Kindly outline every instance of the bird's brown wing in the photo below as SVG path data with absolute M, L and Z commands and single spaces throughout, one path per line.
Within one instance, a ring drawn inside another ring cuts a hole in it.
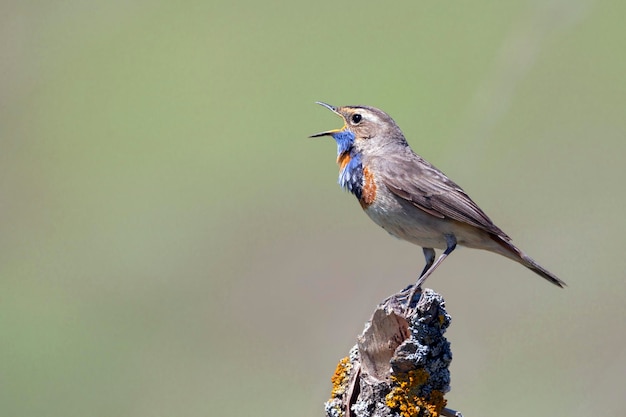
M 442 172 L 414 153 L 410 152 L 393 155 L 390 159 L 381 164 L 382 181 L 393 194 L 412 203 L 416 207 L 436 217 L 452 219 L 484 230 L 497 235 L 507 240 L 511 239 L 490 220 L 488 216 L 482 211 L 460 187 L 448 178 Z

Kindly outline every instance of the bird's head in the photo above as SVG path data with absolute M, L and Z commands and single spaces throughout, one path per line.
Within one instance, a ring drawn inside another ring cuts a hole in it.
M 338 144 L 338 155 L 349 151 L 354 148 L 359 151 L 374 151 L 390 143 L 406 143 L 403 135 L 399 128 L 391 117 L 384 112 L 376 108 L 367 106 L 347 106 L 337 107 L 321 102 L 317 102 L 342 118 L 344 122 L 344 126 L 339 129 L 330 130 L 312 135 L 310 137 L 332 136 Z

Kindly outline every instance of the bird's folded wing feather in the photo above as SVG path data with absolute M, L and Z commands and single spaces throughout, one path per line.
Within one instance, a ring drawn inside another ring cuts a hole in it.
M 449 179 L 439 170 L 415 154 L 396 155 L 381 167 L 384 171 L 382 177 L 384 183 L 393 194 L 412 203 L 416 207 L 434 216 L 441 218 L 448 218 L 477 227 L 506 239 L 510 239 L 503 231 L 499 229 L 459 186 Z

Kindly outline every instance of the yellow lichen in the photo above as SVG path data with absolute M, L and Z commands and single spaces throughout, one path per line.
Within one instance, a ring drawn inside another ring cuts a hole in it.
M 331 398 L 335 398 L 340 396 L 344 394 L 348 383 L 349 376 L 349 372 L 352 367 L 348 356 L 340 360 L 332 377 L 331 378 L 332 385 Z
M 392 375 L 391 379 L 395 386 L 392 390 L 386 397 L 386 405 L 390 408 L 399 410 L 401 416 L 406 417 L 438 417 L 446 404 L 443 393 L 439 391 L 433 391 L 428 398 L 418 396 L 421 388 L 428 380 L 429 376 L 428 372 L 423 369 L 409 371 L 405 374 Z

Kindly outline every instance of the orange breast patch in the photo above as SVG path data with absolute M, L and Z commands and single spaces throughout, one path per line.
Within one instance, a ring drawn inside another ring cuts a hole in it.
M 369 207 L 374 201 L 376 197 L 376 185 L 374 180 L 374 176 L 368 168 L 363 168 L 363 184 L 362 193 L 360 201 L 359 201 L 363 209 Z
M 351 160 L 350 153 L 348 152 L 344 152 L 338 156 L 337 161 L 338 164 L 340 168 L 340 170 L 343 170 Z

